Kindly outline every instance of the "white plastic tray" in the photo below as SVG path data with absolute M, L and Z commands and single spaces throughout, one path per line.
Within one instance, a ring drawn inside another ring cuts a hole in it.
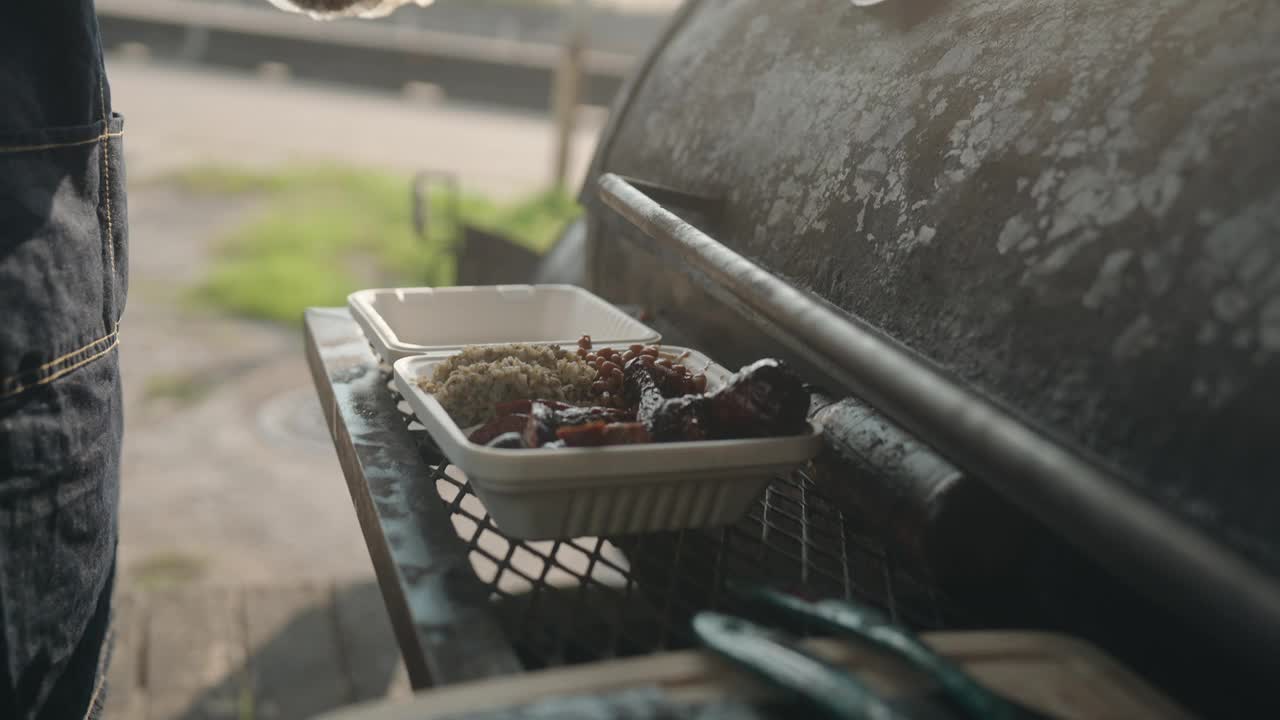
M 493 449 L 471 442 L 435 398 L 418 387 L 418 379 L 429 375 L 446 356 L 420 356 L 402 359 L 393 365 L 397 387 L 446 457 L 463 471 L 497 525 L 511 537 L 533 540 L 647 532 L 726 525 L 741 518 L 775 475 L 791 470 L 815 456 L 822 445 L 819 429 L 811 424 L 809 434 L 789 437 L 567 449 Z M 705 367 L 710 390 L 720 385 L 731 373 L 698 352 L 664 345 L 663 353 L 689 353 L 685 364 L 701 372 Z
M 390 364 L 406 356 L 451 354 L 468 345 L 485 345 L 518 342 L 550 344 L 573 344 L 583 335 L 590 335 L 597 344 L 655 344 L 662 338 L 658 333 L 587 290 L 572 285 L 511 285 L 466 287 L 373 289 L 356 292 L 347 298 L 352 314 L 383 359 Z

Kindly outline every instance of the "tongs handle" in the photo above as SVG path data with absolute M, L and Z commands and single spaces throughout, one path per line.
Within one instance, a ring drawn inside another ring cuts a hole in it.
M 765 588 L 734 586 L 733 591 L 742 597 L 780 611 L 794 619 L 811 623 L 833 632 L 858 638 L 892 653 L 935 680 L 947 696 L 968 716 L 976 720 L 1044 720 L 1046 716 L 1010 701 L 990 691 L 974 680 L 957 665 L 935 653 L 908 631 L 896 625 L 876 610 L 840 600 L 827 600 L 811 603 L 797 597 Z
M 854 676 L 803 649 L 783 635 L 738 618 L 711 612 L 702 612 L 694 617 L 693 626 L 695 633 L 711 649 L 774 685 L 804 698 L 833 717 L 842 720 L 908 720 Z

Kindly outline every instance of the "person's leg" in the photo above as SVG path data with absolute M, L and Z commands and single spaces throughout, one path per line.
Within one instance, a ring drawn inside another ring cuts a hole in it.
M 0 9 L 0 143 L 0 719 L 85 718 L 103 691 L 116 544 L 122 416 L 118 353 L 118 322 L 125 298 L 126 222 L 120 119 L 112 116 L 91 0 L 72 0 L 54 3 L 9 3 Z
M 96 687 L 101 647 L 107 631 L 116 546 L 122 413 L 118 360 L 119 335 L 113 308 L 105 318 L 100 299 L 120 285 L 104 249 L 105 231 L 95 219 L 102 205 L 76 188 L 95 189 L 97 171 L 91 169 L 81 178 L 68 173 L 50 192 L 49 221 L 27 241 L 14 241 L 0 229 L 0 307 L 15 309 L 0 329 L 0 626 L 0 717 L 16 719 L 82 717 Z M 0 154 L 0 228 L 9 228 L 13 178 L 30 176 L 8 171 L 34 162 Z M 95 145 L 85 167 L 96 168 L 100 147 Z M 79 150 L 59 150 L 79 164 Z

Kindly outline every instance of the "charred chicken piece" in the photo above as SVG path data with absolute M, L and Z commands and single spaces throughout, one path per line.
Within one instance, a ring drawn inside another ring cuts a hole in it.
M 556 440 L 556 431 L 559 427 L 555 411 L 550 407 L 537 402 L 533 403 L 522 434 L 525 446 L 531 448 L 537 448 Z
M 666 398 L 661 387 L 659 373 L 652 364 L 645 365 L 637 359 L 628 363 L 625 371 L 624 394 L 625 403 L 630 407 L 634 407 L 638 421 L 650 424 L 657 411 Z
M 560 428 L 557 432 L 558 439 L 569 447 L 596 447 L 613 445 L 644 444 L 652 442 L 651 436 L 644 424 L 636 422 L 624 423 L 607 423 L 600 420 L 587 424 Z
M 663 367 L 637 359 L 628 365 L 625 389 L 628 402 L 635 403 L 637 420 L 645 424 L 657 442 L 749 438 L 800 434 L 806 430 L 810 398 L 801 380 L 779 360 L 763 360 L 742 369 L 721 388 L 706 396 L 696 395 L 670 396 L 683 387 L 678 378 L 672 379 Z
M 594 447 L 611 445 L 784 436 L 806 432 L 810 397 L 800 378 L 780 361 L 767 358 L 742 369 L 714 392 L 703 396 L 705 376 L 691 376 L 688 370 L 656 359 L 654 349 L 646 347 L 627 361 L 619 398 L 628 409 L 612 407 L 576 407 L 553 401 L 535 400 L 519 401 L 496 406 L 498 417 L 473 433 L 471 440 L 494 447 L 552 448 L 557 447 Z
M 542 400 L 520 400 L 494 406 L 497 416 L 488 423 L 474 431 L 469 438 L 472 442 L 484 445 L 506 432 L 522 432 L 526 427 L 534 405 L 538 404 L 552 411 L 554 419 L 553 423 L 555 427 L 578 424 L 600 419 L 610 422 L 619 422 L 631 420 L 630 414 L 619 409 L 597 407 L 581 408 L 554 401 Z
M 746 438 L 797 435 L 806 432 L 810 397 L 801 379 L 780 360 L 764 359 L 744 368 L 710 396 L 710 422 L 715 438 Z
M 656 442 L 689 441 L 707 439 L 709 435 L 710 401 L 705 397 L 687 393 L 686 378 L 652 362 L 645 362 L 641 356 L 627 365 L 625 390 L 628 403 L 636 406 L 636 420 L 645 424 Z
M 712 423 L 711 402 L 708 397 L 696 395 L 688 395 L 681 397 L 663 400 L 647 420 L 648 427 L 657 442 L 674 442 L 712 439 L 717 436 L 713 433 Z
M 481 427 L 472 432 L 469 438 L 471 442 L 483 445 L 487 444 L 496 438 L 506 433 L 513 432 L 519 433 L 524 430 L 528 417 L 527 411 L 523 413 L 513 413 L 500 415 Z
M 619 409 L 595 407 L 587 408 L 568 407 L 562 410 L 555 409 L 552 405 L 536 401 L 532 405 L 524 425 L 523 433 L 527 447 L 540 447 L 558 439 L 557 431 L 578 426 L 598 423 L 604 425 L 627 422 L 633 420 L 632 414 Z

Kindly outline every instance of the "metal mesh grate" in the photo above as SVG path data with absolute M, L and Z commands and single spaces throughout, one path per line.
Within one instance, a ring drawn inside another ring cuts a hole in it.
M 399 405 L 411 430 L 419 431 L 425 460 L 435 468 L 433 479 L 442 501 L 448 504 L 457 535 L 468 544 L 475 574 L 490 590 L 493 605 L 521 661 L 531 669 L 691 647 L 694 641 L 688 621 L 703 608 L 744 612 L 724 590 L 726 580 L 759 582 L 807 596 L 848 598 L 879 607 L 915 630 L 946 627 L 949 615 L 930 585 L 897 566 L 888 545 L 860 530 L 865 525 L 824 497 L 804 469 L 776 479 L 747 517 L 732 527 L 617 537 L 532 542 L 509 539 L 496 527 L 460 471 L 447 463 L 402 400 Z

